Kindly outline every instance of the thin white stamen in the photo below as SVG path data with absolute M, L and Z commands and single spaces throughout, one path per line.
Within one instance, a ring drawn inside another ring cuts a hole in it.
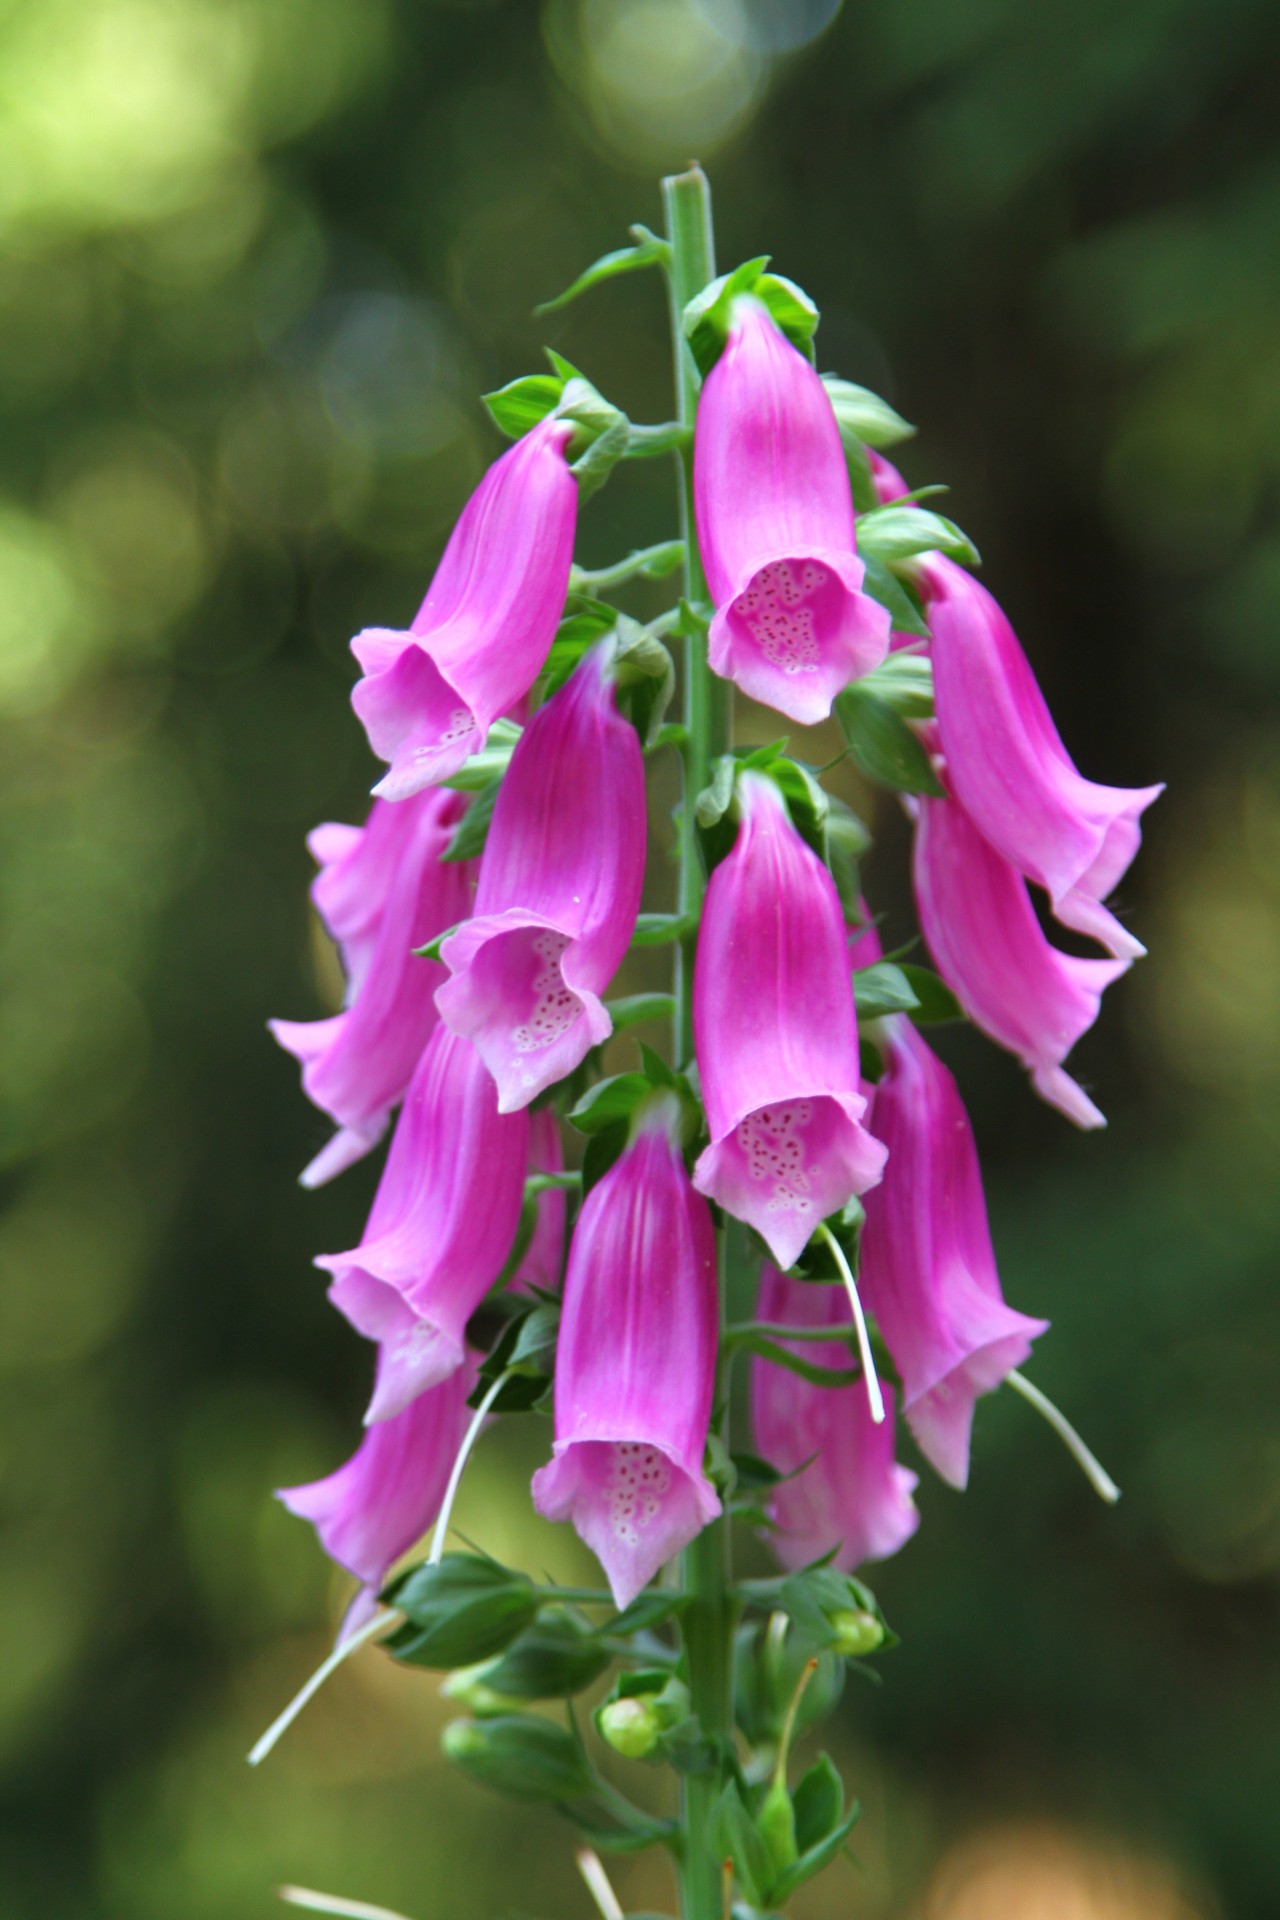
M 882 1392 L 876 1371 L 866 1322 L 855 1278 L 842 1249 L 824 1221 L 819 1225 L 818 1234 L 828 1245 L 838 1266 L 851 1306 L 869 1409 L 873 1422 L 878 1425 L 884 1422 L 886 1416 Z
M 405 1916 L 383 1907 L 365 1902 L 346 1899 L 295 1886 L 283 1886 L 277 1889 L 278 1897 L 289 1904 L 319 1913 L 343 1917 L 343 1920 L 406 1920 Z
M 360 1629 L 339 1643 L 258 1741 L 247 1756 L 249 1766 L 257 1766 L 271 1752 L 277 1742 L 328 1678 L 352 1653 L 375 1638 L 400 1617 L 393 1608 L 378 1613 Z
M 437 1565 L 443 1557 L 444 1547 L 452 1510 L 468 1458 L 493 1403 L 511 1376 L 504 1372 L 488 1389 L 475 1413 L 461 1444 L 452 1469 L 436 1524 L 426 1565 Z
M 1018 1370 L 1011 1369 L 1006 1377 L 1007 1382 L 1041 1415 L 1063 1442 L 1077 1462 L 1097 1494 L 1108 1504 L 1113 1504 L 1120 1499 L 1120 1490 L 1076 1430 L 1056 1406 Z
M 576 1854 L 576 1861 L 582 1877 L 601 1915 L 603 1920 L 625 1920 L 624 1911 L 609 1881 L 601 1861 L 596 1853 L 590 1848 L 580 1848 Z

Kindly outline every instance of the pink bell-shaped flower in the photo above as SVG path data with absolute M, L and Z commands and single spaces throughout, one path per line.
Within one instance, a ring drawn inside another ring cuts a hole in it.
M 437 992 L 437 1007 L 446 1025 L 471 1040 L 497 1082 L 501 1112 L 519 1109 L 576 1067 L 590 1048 L 608 1037 L 613 1026 L 601 998 L 626 951 L 639 909 L 645 861 L 645 786 L 642 754 L 635 729 L 617 713 L 613 689 L 613 643 L 605 641 L 585 658 L 566 684 L 533 716 L 515 749 L 499 793 L 481 864 L 473 916 L 444 942 L 440 953 L 452 976 Z
M 818 1224 L 880 1178 L 885 1150 L 860 1124 L 867 1104 L 859 1088 L 858 1042 L 844 921 L 836 888 L 825 866 L 799 835 L 772 780 L 748 771 L 737 782 L 741 821 L 734 847 L 711 875 L 699 935 L 694 984 L 695 1044 L 711 1141 L 694 1168 L 695 1186 L 760 1233 L 780 1267 L 791 1268 Z
M 884 1182 L 867 1200 L 860 1254 L 860 1287 L 903 1381 L 903 1412 L 925 1456 L 945 1480 L 960 1488 L 967 1484 L 974 1403 L 1024 1360 L 1048 1323 L 1013 1311 L 1004 1303 L 991 1243 L 979 1165 L 971 1128 L 952 1075 L 904 1017 L 893 1017 L 881 1026 L 885 1070 L 874 1091 L 872 1121 L 889 1152 Z
M 920 925 L 937 967 L 975 1025 L 1022 1061 L 1038 1094 L 1083 1129 L 1104 1126 L 1105 1117 L 1061 1065 L 1073 1046 L 1097 1018 L 1102 991 L 1129 968 L 1129 960 L 1080 958 L 1053 948 L 1040 927 L 1023 877 L 983 836 L 958 799 L 918 798 L 913 871 Z
M 457 794 L 425 793 L 403 802 L 376 801 L 363 829 L 327 824 L 311 833 L 307 843 L 322 869 L 311 889 L 314 903 L 340 950 L 347 977 L 347 1003 L 342 1013 L 307 1023 L 276 1020 L 269 1023 L 274 1037 L 303 1064 L 303 1087 L 309 1098 L 336 1121 L 340 1130 L 302 1174 L 303 1185 L 316 1187 L 363 1156 L 382 1137 L 392 1108 L 401 1098 L 437 1019 L 433 996 L 444 972 L 437 964 L 414 957 L 413 951 L 459 921 L 468 910 L 471 877 L 469 865 L 441 860 L 465 804 Z
M 503 1269 L 518 1227 L 528 1153 L 528 1115 L 499 1115 L 493 1081 L 471 1045 L 439 1025 L 427 1046 L 406 1095 L 361 1245 L 349 1252 L 322 1256 L 315 1263 L 335 1275 L 328 1296 L 360 1333 L 381 1343 L 382 1355 L 368 1421 L 385 1421 L 463 1364 L 465 1324 Z
M 920 1516 L 911 1497 L 919 1476 L 894 1460 L 894 1394 L 885 1388 L 886 1419 L 874 1424 L 862 1382 L 828 1387 L 813 1384 L 758 1355 L 751 1367 L 752 1421 L 757 1452 L 787 1477 L 773 1489 L 768 1506 L 773 1550 L 786 1568 L 799 1569 L 835 1550 L 833 1565 L 846 1571 L 893 1554 L 916 1532 Z M 850 1307 L 842 1288 L 789 1279 L 768 1263 L 763 1264 L 756 1317 L 768 1323 L 811 1328 L 847 1327 Z M 850 1351 L 835 1344 L 783 1341 L 788 1350 L 812 1364 L 837 1369 L 849 1366 Z
M 314 1524 L 325 1553 L 361 1581 L 361 1590 L 346 1613 L 339 1636 L 340 1643 L 372 1617 L 380 1590 L 393 1563 L 416 1543 L 438 1515 L 455 1458 L 469 1420 L 467 1399 L 475 1381 L 475 1363 L 470 1359 L 445 1380 L 419 1396 L 397 1416 L 368 1429 L 353 1457 L 325 1479 L 280 1491 L 276 1495 L 290 1511 Z M 379 1372 L 386 1359 L 380 1351 Z
M 736 303 L 726 346 L 705 380 L 696 419 L 694 478 L 697 536 L 715 613 L 709 632 L 709 664 L 748 695 L 806 725 L 825 719 L 838 692 L 882 661 L 889 647 L 889 615 L 862 590 L 865 568 L 856 555 L 853 498 L 838 425 L 821 379 L 802 354 L 787 341 L 761 303 L 745 296 Z
M 569 1520 L 601 1562 L 619 1608 L 628 1604 L 664 1563 L 720 1513 L 720 1503 L 702 1468 L 715 1380 L 718 1307 L 715 1238 L 709 1208 L 690 1186 L 680 1151 L 680 1111 L 677 1096 L 660 1091 L 637 1110 L 628 1147 L 585 1199 L 571 1242 L 556 1363 L 554 1458 L 532 1478 L 536 1509 L 551 1520 Z
M 551 416 L 539 423 L 491 466 L 460 517 L 424 601 L 408 632 L 367 628 L 351 644 L 363 674 L 351 698 L 374 752 L 391 766 L 373 791 L 396 801 L 449 777 L 483 744 L 488 727 L 522 698 L 542 667 L 565 603 L 576 523 L 577 485 L 564 456 L 574 425 Z
M 1140 958 L 1145 950 L 1102 903 L 1130 866 L 1140 844 L 1140 816 L 1164 789 L 1160 785 L 1134 790 L 1099 785 L 1081 777 L 1065 750 L 1040 689 L 1010 623 L 984 586 L 943 555 L 930 555 L 920 565 L 920 579 L 931 635 L 937 721 L 951 788 L 984 838 L 1017 870 L 1047 891 L 1054 916 L 1065 926 L 1096 939 L 1118 959 Z

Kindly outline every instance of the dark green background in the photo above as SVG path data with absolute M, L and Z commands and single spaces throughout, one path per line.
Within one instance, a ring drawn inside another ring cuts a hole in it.
M 498 444 L 474 396 L 532 366 L 546 336 L 640 420 L 670 412 L 660 286 L 629 280 L 536 328 L 529 311 L 639 219 L 658 222 L 657 174 L 699 151 L 713 170 L 722 264 L 765 250 L 822 305 L 821 362 L 885 391 L 922 430 L 903 458 L 912 483 L 950 481 L 950 510 L 976 538 L 1084 772 L 1124 784 L 1170 781 L 1122 899 L 1153 953 L 1112 993 L 1078 1060 L 1112 1128 L 1085 1138 L 1036 1105 L 1015 1068 L 969 1034 L 948 1042 L 977 1122 L 1008 1295 L 1055 1324 L 1032 1369 L 1086 1430 L 1126 1491 L 1107 1513 L 1019 1402 L 983 1405 L 968 1496 L 925 1483 L 921 1534 L 877 1582 L 905 1644 L 843 1707 L 840 1752 L 865 1803 L 861 1879 L 839 1866 L 798 1910 L 948 1920 L 1070 1912 L 1098 1920 L 1263 1919 L 1280 1883 L 1279 1679 L 1280 775 L 1277 771 L 1280 199 L 1276 11 L 1263 0 L 857 0 L 810 46 L 774 57 L 761 41 L 828 8 L 641 0 L 436 5 L 374 0 L 20 0 L 0 17 L 0 780 L 0 1144 L 3 1148 L 0 1649 L 2 1920 L 234 1920 L 272 1912 L 280 1879 L 434 1914 L 588 1914 L 559 1822 L 487 1800 L 443 1769 L 435 1682 L 372 1657 L 335 1683 L 257 1776 L 241 1755 L 321 1653 L 338 1595 L 308 1531 L 270 1502 L 272 1485 L 326 1472 L 352 1445 L 369 1357 L 326 1306 L 310 1255 L 353 1243 L 374 1169 L 305 1197 L 293 1177 L 324 1134 L 262 1023 L 329 1005 L 335 974 L 306 919 L 304 829 L 359 814 L 373 768 L 347 707 L 349 633 L 411 614 L 453 518 Z M 524 1476 L 548 1444 L 535 1419 L 480 1450 L 459 1520 L 483 1544 L 535 1567 L 580 1568 L 572 1543 L 528 1518 Z M 588 561 L 671 531 L 670 476 L 661 465 L 620 472 L 583 521 Z M 876 897 L 908 934 L 901 823 L 881 805 Z M 617 1878 L 633 1903 L 662 1902 L 662 1874 L 623 1864 Z

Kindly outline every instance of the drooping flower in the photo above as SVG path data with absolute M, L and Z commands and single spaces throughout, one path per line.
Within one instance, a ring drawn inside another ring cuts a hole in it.
M 1052 947 L 1040 926 L 1023 877 L 985 839 L 958 800 L 952 796 L 942 799 L 919 797 L 912 873 L 921 928 L 937 967 L 975 1025 L 1022 1061 L 1038 1094 L 1083 1129 L 1104 1126 L 1105 1117 L 1061 1065 L 1073 1046 L 1097 1018 L 1102 991 L 1129 968 L 1129 960 L 1079 958 Z
M 307 843 L 321 866 L 311 896 L 341 954 L 347 977 L 347 1004 L 340 1014 L 314 1022 L 271 1021 L 274 1038 L 303 1064 L 303 1088 L 312 1101 L 335 1120 L 340 1130 L 302 1174 L 303 1185 L 317 1186 L 363 1156 L 382 1137 L 392 1108 L 401 1099 L 437 1019 L 433 996 L 444 972 L 438 964 L 414 957 L 413 951 L 460 920 L 468 910 L 471 872 L 467 864 L 441 860 L 464 804 L 458 794 L 429 792 L 401 802 L 376 801 L 363 829 L 327 824 L 312 832 Z
M 328 1294 L 358 1332 L 381 1343 L 382 1357 L 368 1421 L 387 1420 L 463 1363 L 465 1323 L 500 1274 L 517 1232 L 528 1153 L 528 1115 L 499 1115 L 493 1081 L 472 1047 L 440 1024 L 428 1044 L 408 1090 L 361 1244 L 350 1252 L 321 1256 L 315 1263 L 335 1275 Z
M 613 1030 L 601 997 L 627 949 L 639 908 L 645 860 L 645 790 L 642 752 L 634 728 L 618 714 L 613 694 L 613 643 L 595 647 L 565 684 L 532 718 L 515 748 L 497 800 L 481 865 L 473 916 L 440 949 L 452 976 L 439 990 L 436 1004 L 445 1023 L 471 1040 L 498 1082 L 500 1111 L 519 1109 L 568 1073 Z
M 381 1588 L 393 1563 L 416 1543 L 438 1515 L 453 1463 L 469 1419 L 466 1402 L 475 1380 L 475 1359 L 470 1359 L 445 1380 L 420 1395 L 395 1417 L 367 1429 L 354 1455 L 333 1473 L 318 1481 L 278 1491 L 277 1496 L 290 1511 L 314 1524 L 325 1552 L 363 1584 L 342 1622 L 339 1643 L 372 1617 Z M 380 1373 L 387 1357 L 380 1350 L 378 1365 Z
M 373 791 L 397 801 L 454 773 L 483 744 L 487 728 L 524 696 L 542 667 L 565 602 L 576 522 L 577 485 L 564 456 L 573 425 L 550 415 L 491 466 L 460 517 L 421 608 L 407 632 L 373 628 L 358 634 L 351 647 L 364 673 L 351 698 L 374 752 L 391 766 Z
M 861 1239 L 860 1286 L 903 1381 L 903 1412 L 924 1454 L 944 1479 L 961 1488 L 967 1483 L 974 1402 L 1025 1360 L 1046 1322 L 1017 1313 L 1004 1303 L 991 1243 L 978 1158 L 970 1124 L 952 1076 L 904 1016 L 884 1021 L 881 1030 L 885 1070 L 874 1091 L 872 1120 L 889 1153 L 884 1181 L 868 1199 Z
M 563 1265 L 567 1206 L 567 1196 L 563 1189 L 551 1188 L 540 1194 L 535 1202 L 536 1216 L 532 1235 L 509 1285 L 517 1289 L 533 1285 L 549 1292 L 558 1289 Z M 557 1174 L 564 1169 L 563 1149 L 555 1113 L 549 1106 L 531 1112 L 529 1118 L 529 1171 L 535 1174 Z
M 711 875 L 699 935 L 694 984 L 695 1043 L 711 1140 L 695 1166 L 694 1183 L 733 1215 L 755 1227 L 782 1268 L 792 1266 L 819 1222 L 880 1178 L 885 1150 L 860 1124 L 867 1104 L 859 1088 L 858 1043 L 843 915 L 831 875 L 792 825 L 779 789 L 767 777 L 748 771 L 737 782 L 741 821 L 734 847 Z
M 894 1554 L 918 1528 L 919 1515 L 912 1498 L 918 1475 L 894 1462 L 894 1394 L 885 1388 L 886 1419 L 880 1424 L 873 1423 L 862 1383 L 820 1387 L 761 1357 L 755 1357 L 751 1374 L 753 1432 L 758 1453 L 785 1476 L 770 1495 L 768 1515 L 774 1526 L 770 1544 L 788 1569 L 802 1568 L 835 1549 L 833 1565 L 845 1571 Z M 758 1320 L 789 1326 L 820 1328 L 848 1326 L 850 1309 L 842 1288 L 789 1279 L 768 1263 L 763 1264 L 757 1306 Z M 811 1363 L 837 1370 L 849 1366 L 850 1350 L 833 1343 L 781 1342 L 790 1352 Z
M 889 647 L 889 615 L 862 590 L 865 569 L 856 552 L 852 494 L 838 426 L 823 383 L 805 358 L 785 339 L 762 304 L 746 296 L 736 303 L 726 346 L 702 387 L 695 436 L 695 501 L 698 539 L 715 611 L 709 634 L 709 664 L 752 697 L 805 724 L 825 718 L 842 687 L 879 664 Z
M 602 1564 L 618 1606 L 626 1606 L 665 1562 L 719 1514 L 720 1503 L 702 1468 L 714 1388 L 718 1311 L 714 1231 L 708 1207 L 689 1184 L 680 1151 L 680 1109 L 675 1094 L 652 1095 L 636 1114 L 628 1147 L 585 1199 L 571 1242 L 556 1363 L 554 1460 L 533 1476 L 536 1509 L 552 1521 L 569 1519 Z
M 1096 784 L 1080 775 L 1063 744 L 1039 686 L 1010 623 L 993 597 L 966 571 L 940 553 L 921 558 L 916 572 L 929 623 L 938 729 L 951 787 L 982 834 L 1020 873 L 1045 889 L 1058 922 L 1097 940 L 1118 959 L 1140 958 L 1145 949 L 1103 904 L 1130 866 L 1141 842 L 1140 816 L 1164 788 L 1124 789 Z M 870 455 L 878 494 L 884 504 L 902 497 L 908 489 L 890 461 Z

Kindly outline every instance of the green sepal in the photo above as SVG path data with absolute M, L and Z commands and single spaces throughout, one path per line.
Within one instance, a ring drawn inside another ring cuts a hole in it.
M 482 1363 L 468 1404 L 478 1408 L 488 1389 L 505 1374 L 512 1375 L 490 1408 L 498 1413 L 524 1411 L 537 1404 L 548 1389 L 553 1369 L 560 1314 L 559 1302 L 539 1301 L 530 1303 L 527 1310 L 512 1318 Z
M 600 1646 L 598 1636 L 561 1608 L 545 1608 L 535 1622 L 501 1655 L 481 1668 L 476 1677 L 497 1696 L 517 1700 L 567 1698 L 590 1686 L 610 1663 L 612 1655 Z
M 468 759 L 458 771 L 438 784 L 456 791 L 477 792 L 504 773 L 523 730 L 519 724 L 506 719 L 498 719 L 490 726 L 483 748 Z
M 790 1615 L 798 1632 L 815 1646 L 828 1650 L 836 1649 L 841 1639 L 840 1617 L 853 1612 L 864 1612 L 874 1617 L 881 1628 L 883 1636 L 878 1651 L 897 1645 L 899 1640 L 889 1627 L 872 1591 L 853 1576 L 821 1563 L 784 1579 L 778 1590 L 778 1602 Z
M 446 1756 L 480 1784 L 508 1797 L 539 1801 L 567 1801 L 589 1794 L 595 1782 L 581 1745 L 561 1725 L 540 1716 L 513 1714 L 478 1720 L 459 1720 L 445 1727 L 441 1745 Z
M 901 502 L 893 502 L 860 514 L 857 523 L 858 554 L 865 560 L 874 558 L 889 568 L 910 560 L 923 553 L 938 551 L 967 568 L 981 565 L 979 551 L 958 526 L 947 518 L 923 508 Z
M 882 605 L 889 613 L 893 630 L 926 639 L 931 636 L 918 595 L 910 585 L 902 580 L 874 555 L 863 555 L 865 569 L 862 590 Z
M 629 1122 L 637 1104 L 653 1090 L 653 1084 L 645 1072 L 633 1071 L 613 1076 L 597 1083 L 576 1103 L 567 1116 L 569 1123 L 583 1134 L 596 1135 L 619 1121 Z
M 852 982 L 856 1012 L 859 1020 L 872 1020 L 895 1014 L 915 1012 L 920 1003 L 904 971 L 892 962 L 881 961 L 853 971 Z
M 884 451 L 914 436 L 917 429 L 900 416 L 888 402 L 870 390 L 832 374 L 823 374 L 822 379 L 843 437 L 851 437 L 860 444 Z
M 483 852 L 502 780 L 501 774 L 492 777 L 475 795 L 454 830 L 447 845 L 439 857 L 446 862 L 456 862 L 479 858 Z
M 630 438 L 630 423 L 623 412 L 605 399 L 591 383 L 548 348 L 548 355 L 557 369 L 566 375 L 564 390 L 557 411 L 558 417 L 572 422 L 577 430 L 568 445 L 569 465 L 577 481 L 580 501 L 585 501 L 605 483 L 617 462 L 625 456 Z
M 536 307 L 533 313 L 538 317 L 561 309 L 590 289 L 618 276 L 655 266 L 664 268 L 670 265 L 671 251 L 669 244 L 643 227 L 637 226 L 630 229 L 635 239 L 633 245 L 606 253 L 589 266 L 560 294 Z
M 711 1827 L 717 1853 L 732 1862 L 736 1877 L 751 1905 L 758 1908 L 768 1905 L 775 1872 L 771 1852 L 742 1796 L 736 1781 L 730 1780 L 724 1787 L 713 1809 Z
M 558 406 L 564 390 L 564 381 L 553 373 L 521 376 L 498 390 L 481 396 L 483 403 L 501 431 L 514 441 L 520 439 Z
M 382 1643 L 400 1663 L 440 1670 L 469 1666 L 500 1652 L 535 1621 L 538 1603 L 530 1580 L 481 1555 L 449 1553 L 436 1564 L 422 1564 L 390 1584 L 380 1596 L 405 1616 L 405 1622 Z
M 860 1805 L 855 1802 L 849 1812 L 826 1838 L 805 1852 L 783 1873 L 770 1891 L 771 1904 L 778 1906 L 785 1904 L 797 1889 L 831 1863 L 838 1855 L 861 1814 Z
M 797 1851 L 801 1856 L 828 1838 L 840 1825 L 844 1816 L 844 1793 L 841 1778 L 830 1758 L 824 1753 L 804 1774 L 792 1794 Z
M 614 681 L 619 709 L 633 722 L 643 747 L 648 748 L 655 743 L 675 689 L 675 667 L 669 651 L 653 629 L 620 614 L 616 621 L 617 641 L 613 664 Z
M 766 272 L 770 256 L 760 256 L 713 281 L 686 306 L 683 318 L 684 331 L 700 373 L 705 378 L 724 348 L 732 322 L 732 308 L 737 299 L 749 294 L 765 306 L 781 333 L 812 362 L 814 358 L 813 340 L 820 320 L 818 310 L 808 295 L 791 280 Z
M 924 720 L 934 716 L 934 682 L 931 662 L 925 653 L 903 650 L 892 653 L 876 668 L 858 683 L 863 689 L 881 699 L 905 719 Z
M 942 797 L 945 791 L 937 778 L 924 745 L 901 715 L 885 700 L 874 693 L 865 691 L 861 682 L 855 682 L 836 697 L 835 712 L 852 756 L 868 777 L 895 790 Z
M 912 1014 L 913 1023 L 918 1025 L 947 1023 L 966 1019 L 964 1010 L 954 994 L 937 973 L 928 968 L 914 964 L 899 963 L 899 967 L 916 999 L 916 1007 Z

